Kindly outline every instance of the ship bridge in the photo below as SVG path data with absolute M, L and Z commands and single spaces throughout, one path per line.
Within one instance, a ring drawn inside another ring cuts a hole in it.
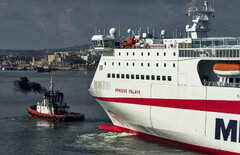
M 106 35 L 94 35 L 92 38 L 93 45 L 95 49 L 101 51 L 101 50 L 108 51 L 112 51 L 114 47 L 114 38 L 115 40 L 114 36 Z

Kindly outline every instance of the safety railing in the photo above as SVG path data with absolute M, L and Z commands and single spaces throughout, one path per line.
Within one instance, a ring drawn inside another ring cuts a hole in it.
M 229 87 L 240 88 L 240 83 L 228 83 L 218 82 L 208 81 L 204 81 L 202 82 L 204 86 L 208 86 L 221 87 Z

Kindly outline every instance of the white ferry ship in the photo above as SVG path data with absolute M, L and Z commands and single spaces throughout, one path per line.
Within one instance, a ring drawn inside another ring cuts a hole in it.
M 231 154 L 240 153 L 240 44 L 239 46 L 240 38 L 232 37 L 208 37 L 210 20 L 215 17 L 215 10 L 206 0 L 202 9 L 196 6 L 188 9 L 187 15 L 192 17 L 193 25 L 186 25 L 186 37 L 181 37 L 167 38 L 163 29 L 161 35 L 157 37 L 147 32 L 128 30 L 129 36 L 128 41 L 123 41 L 120 37 L 116 35 L 116 29 L 112 28 L 109 35 L 94 35 L 92 39 L 95 50 L 103 51 L 103 53 L 91 85 L 89 90 L 91 94 L 99 103 L 107 113 L 114 125 L 113 127 L 105 125 L 99 127 L 103 129 L 115 130 L 119 132 L 133 132 L 142 136 L 147 136 L 187 146 L 187 147 L 218 154 Z

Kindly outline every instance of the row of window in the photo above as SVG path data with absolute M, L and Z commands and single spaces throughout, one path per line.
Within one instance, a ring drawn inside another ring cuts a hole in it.
M 159 63 L 156 63 L 156 67 L 159 67 Z M 121 66 L 121 64 L 122 63 L 118 62 L 118 66 Z M 141 67 L 145 66 L 144 65 L 144 63 L 141 63 Z M 147 63 L 147 66 L 150 67 L 150 63 Z M 164 63 L 164 67 L 168 66 L 166 65 L 168 64 Z M 173 63 L 173 67 L 176 67 L 175 63 Z M 129 66 L 129 64 L 127 61 L 126 66 Z M 133 61 L 132 66 L 135 66 L 135 64 Z M 104 63 L 105 67 L 107 64 L 105 61 Z M 112 62 L 112 66 L 114 66 L 114 62 Z
M 148 51 L 147 56 L 150 56 L 152 54 L 149 52 Z M 126 52 L 126 56 L 129 56 L 129 52 Z M 144 52 L 141 52 L 141 56 L 144 56 Z M 174 51 L 173 56 L 176 56 L 176 53 Z M 135 52 L 133 52 L 132 55 L 135 56 Z M 159 52 L 155 53 L 158 55 L 156 56 L 159 56 Z M 119 56 L 121 56 L 121 52 L 119 52 Z M 164 56 L 166 56 L 166 52 L 164 52 Z
M 239 50 L 217 50 L 214 52 L 213 52 L 210 50 L 199 51 L 197 50 L 179 50 L 179 57 L 202 57 L 206 56 L 219 57 L 240 57 L 240 55 Z M 152 54 L 149 52 L 148 51 L 147 56 L 149 56 Z M 145 53 L 141 52 L 141 56 L 144 56 L 144 54 Z M 129 56 L 129 52 L 126 52 L 126 55 Z M 165 56 L 167 55 L 165 51 L 163 54 Z M 174 51 L 173 56 L 176 56 L 176 54 Z M 135 52 L 133 52 L 132 55 L 135 56 Z M 119 52 L 119 56 L 121 56 L 121 52 Z M 159 56 L 159 52 L 157 52 L 157 56 Z
M 108 73 L 107 76 L 107 78 L 111 78 L 124 79 L 135 79 L 140 80 L 138 79 L 145 80 L 154 80 L 161 81 L 159 80 L 166 81 L 172 81 L 172 77 L 171 76 L 167 76 L 153 75 L 141 75 L 135 74 L 137 75 L 133 74 L 122 74 Z
M 194 50 L 179 50 L 179 57 L 240 57 L 240 55 L 239 50 L 215 50 L 217 51 L 207 50 L 202 51 Z
M 112 40 L 104 40 L 106 41 L 100 40 L 94 40 L 93 43 L 94 47 L 97 48 L 101 47 L 101 48 L 106 47 L 109 48 L 107 47 L 112 48 L 114 47 L 114 41 Z

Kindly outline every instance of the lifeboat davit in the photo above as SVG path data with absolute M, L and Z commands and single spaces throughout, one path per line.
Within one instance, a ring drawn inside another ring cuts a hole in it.
M 219 76 L 225 77 L 240 76 L 240 64 L 230 64 L 222 63 L 218 63 L 214 65 L 213 68 L 214 73 L 218 75 Z

